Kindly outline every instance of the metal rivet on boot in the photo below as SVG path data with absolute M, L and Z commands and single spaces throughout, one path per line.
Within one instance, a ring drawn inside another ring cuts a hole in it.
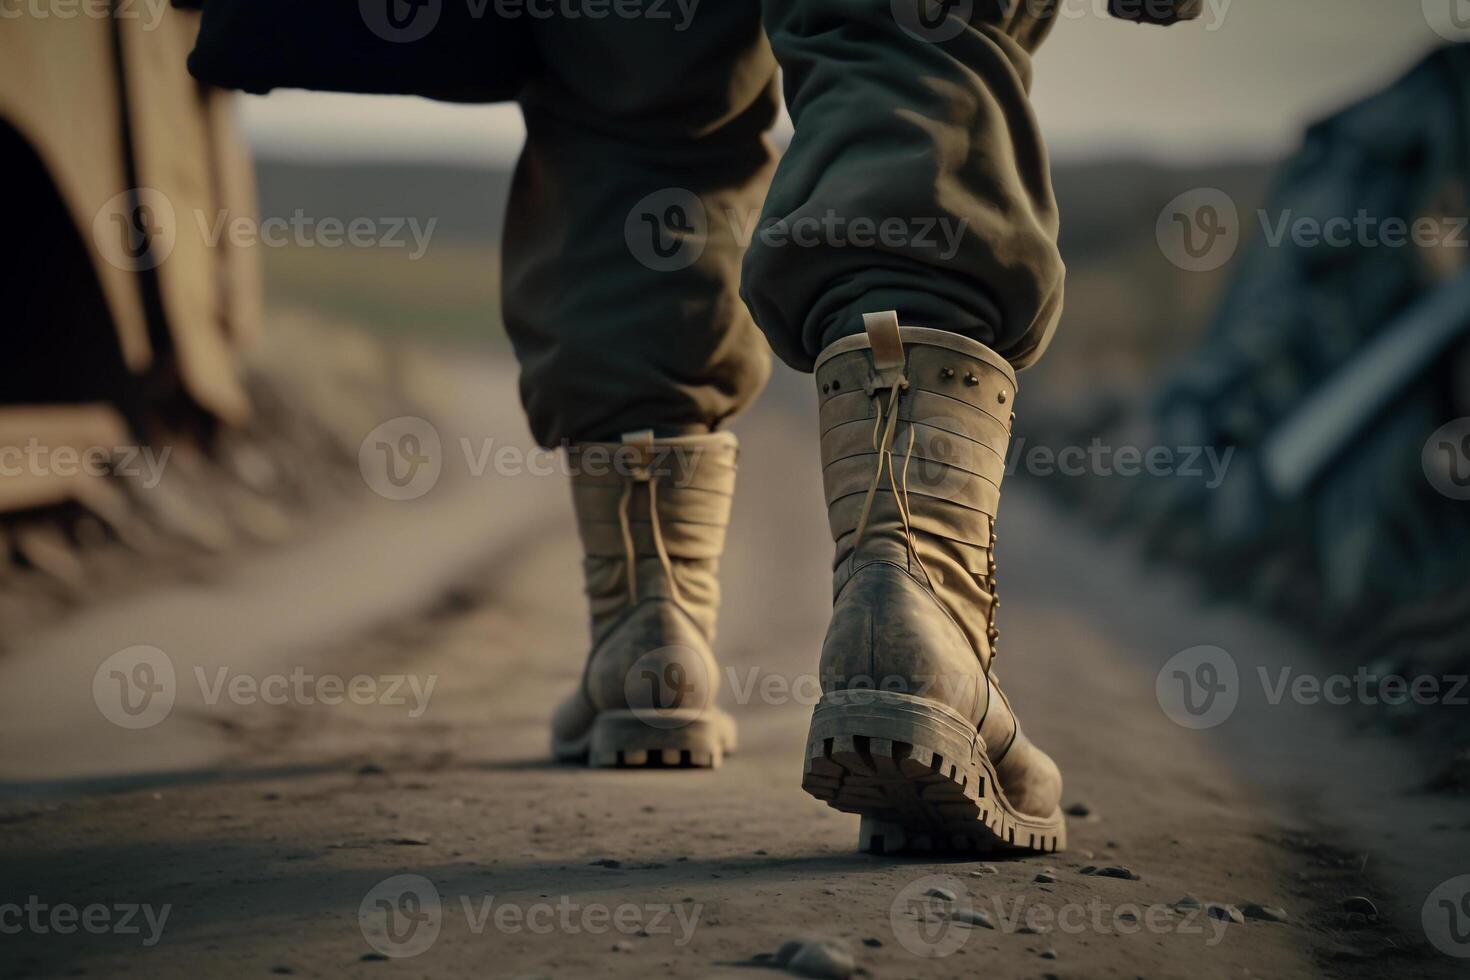
M 941 376 L 946 380 L 954 378 L 956 371 L 951 367 L 946 367 L 941 371 Z
M 841 389 L 840 380 L 834 380 L 831 385 L 833 392 Z
M 1007 393 L 1003 388 L 998 394 L 998 402 L 1003 405 L 1007 400 Z
M 967 372 L 965 379 L 966 386 L 976 386 L 980 383 L 978 377 L 971 372 Z
M 822 389 L 823 394 L 829 393 L 831 386 L 830 384 L 823 384 Z

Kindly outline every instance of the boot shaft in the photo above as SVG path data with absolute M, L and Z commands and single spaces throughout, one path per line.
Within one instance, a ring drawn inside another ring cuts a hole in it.
M 634 605 L 649 599 L 670 600 L 683 609 L 712 642 L 719 602 L 718 561 L 724 546 L 735 482 L 737 439 L 728 433 L 654 439 L 651 432 L 627 434 L 620 443 L 580 443 L 571 487 L 584 554 L 584 571 L 594 646 Z
M 834 599 L 863 566 L 878 561 L 900 565 L 932 591 L 969 640 L 982 665 L 989 666 L 995 639 L 994 525 L 1010 435 L 1015 388 L 1015 372 L 1002 357 L 977 342 L 945 331 L 898 326 L 895 313 L 869 315 L 869 333 L 850 337 L 829 346 L 816 363 L 824 486 L 835 550 Z

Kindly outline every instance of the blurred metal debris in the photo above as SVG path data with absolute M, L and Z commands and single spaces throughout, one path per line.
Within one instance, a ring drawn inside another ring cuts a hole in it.
M 1470 394 L 1464 353 L 1470 322 L 1470 249 L 1390 247 L 1360 241 L 1348 247 L 1306 247 L 1287 238 L 1276 248 L 1258 240 L 1244 258 L 1204 342 L 1161 386 L 1153 414 L 1158 442 L 1236 449 L 1236 459 L 1218 490 L 1180 478 L 1142 483 L 1127 509 L 1148 524 L 1156 551 L 1194 562 L 1218 588 L 1251 598 L 1322 631 L 1351 637 L 1389 611 L 1448 595 L 1470 579 L 1470 511 L 1431 486 L 1420 461 L 1426 439 L 1444 423 L 1470 413 Z M 1283 168 L 1266 214 L 1313 218 L 1319 228 L 1332 218 L 1453 217 L 1463 239 L 1470 171 L 1470 45 L 1439 49 L 1392 87 L 1309 129 L 1301 152 Z
M 1311 391 L 1305 401 L 1276 426 L 1264 443 L 1262 457 L 1269 490 L 1277 499 L 1292 500 L 1305 490 L 1379 413 L 1391 409 L 1392 403 L 1444 353 L 1446 348 L 1470 332 L 1470 269 L 1451 282 L 1429 291 L 1400 317 L 1376 335 L 1342 367 Z
M 1213 594 L 1252 603 L 1329 641 L 1323 647 L 1344 662 L 1391 672 L 1465 672 L 1470 666 L 1470 504 L 1445 491 L 1446 474 L 1430 473 L 1430 439 L 1442 426 L 1463 418 L 1470 428 L 1470 44 L 1437 50 L 1392 86 L 1308 129 L 1302 150 L 1281 168 L 1261 219 L 1269 223 L 1309 218 L 1318 229 L 1334 218 L 1434 219 L 1444 231 L 1438 240 L 1391 247 L 1369 239 L 1316 247 L 1285 236 L 1274 244 L 1262 233 L 1245 250 L 1202 342 L 1166 376 L 1142 409 L 1128 392 L 1094 392 L 1090 403 L 1033 430 L 1036 444 L 1077 445 L 1102 432 L 1106 444 L 1233 452 L 1223 480 L 1212 487 L 1207 474 L 1052 480 L 1049 485 L 1107 524 L 1141 529 L 1150 555 L 1192 565 Z M 1441 463 L 1470 473 L 1469 438 L 1462 459 Z

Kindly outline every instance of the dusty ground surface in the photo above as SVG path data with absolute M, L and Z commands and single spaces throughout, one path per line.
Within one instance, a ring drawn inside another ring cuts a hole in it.
M 1410 745 L 1352 734 L 1351 719 L 1334 707 L 1273 703 L 1253 680 L 1257 666 L 1319 672 L 1311 653 L 1247 618 L 1201 608 L 1185 583 L 1145 571 L 1029 491 L 1009 494 L 1001 521 L 1002 676 L 1033 738 L 1054 752 L 1067 777 L 1066 801 L 1090 812 L 1070 820 L 1071 851 L 1047 857 L 881 858 L 854 853 L 857 821 L 804 796 L 797 783 L 827 600 L 829 552 L 805 379 L 785 378 L 738 428 L 745 440 L 718 650 L 727 669 L 723 699 L 741 722 L 741 750 L 716 772 L 581 770 L 547 762 L 546 717 L 580 672 L 584 632 L 576 542 L 560 477 L 471 474 L 458 438 L 529 448 L 504 366 L 462 362 L 461 413 L 438 422 L 446 461 L 440 485 L 416 501 L 366 501 L 293 545 L 254 555 L 205 581 L 172 585 L 83 612 L 0 657 L 0 976 L 762 976 L 781 942 L 802 935 L 844 940 L 868 976 L 1149 977 L 1463 976 L 1464 964 L 1432 947 L 1420 916 L 1434 887 L 1470 870 L 1470 807 L 1427 792 Z M 1230 650 L 1244 679 L 1234 714 L 1208 731 L 1180 727 L 1161 709 L 1155 678 L 1174 653 L 1207 643 Z M 106 720 L 93 686 L 107 657 L 140 643 L 165 651 L 177 679 L 174 707 L 157 725 L 132 730 Z M 251 687 L 295 675 L 372 678 L 370 704 L 326 704 L 320 686 L 269 705 Z M 1230 924 L 1172 906 L 1186 895 L 1208 902 L 1281 906 L 1289 921 Z M 951 922 L 933 887 L 990 916 L 993 928 Z M 1353 895 L 1372 899 L 1379 918 L 1348 921 L 1341 903 Z M 1081 874 L 1087 865 L 1128 867 L 1137 880 Z

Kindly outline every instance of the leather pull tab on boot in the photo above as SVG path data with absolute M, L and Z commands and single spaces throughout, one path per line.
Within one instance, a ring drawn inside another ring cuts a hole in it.
M 650 428 L 628 432 L 621 434 L 620 439 L 625 445 L 635 446 L 646 449 L 652 447 L 654 442 L 654 430 Z
M 904 359 L 899 326 L 899 319 L 896 311 L 891 311 L 863 314 L 864 325 L 873 352 L 874 366 L 880 370 L 903 366 Z
M 864 314 L 863 319 L 872 354 L 874 369 L 874 377 L 867 386 L 870 397 L 876 390 L 907 386 L 904 374 L 905 360 L 897 312 L 891 311 Z

